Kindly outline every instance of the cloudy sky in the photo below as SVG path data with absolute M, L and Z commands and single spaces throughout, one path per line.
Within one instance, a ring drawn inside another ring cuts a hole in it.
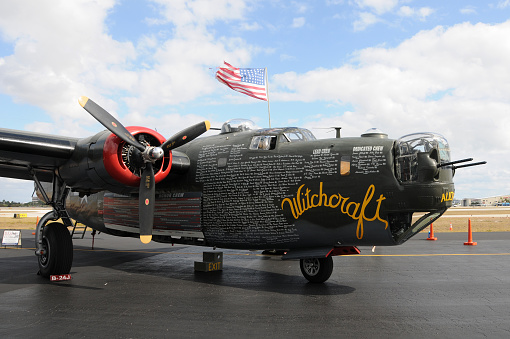
M 214 79 L 215 68 L 226 61 L 238 67 L 268 67 L 271 126 L 299 126 L 309 128 L 319 138 L 334 137 L 325 127 L 342 126 L 342 136 L 358 136 L 369 128 L 377 127 L 393 138 L 416 132 L 431 131 L 443 134 L 450 142 L 452 159 L 469 158 L 488 161 L 488 165 L 460 170 L 455 174 L 456 198 L 483 197 L 510 193 L 510 0 L 459 0 L 455 1 L 381 0 L 311 0 L 307 1 L 253 0 L 117 0 L 2 0 L 0 6 L 0 127 L 71 136 L 89 136 L 103 128 L 79 106 L 77 99 L 84 94 L 107 109 L 126 125 L 139 125 L 154 128 L 167 137 L 191 124 L 208 118 L 215 127 L 232 118 L 250 118 L 262 127 L 268 127 L 267 103 L 232 91 Z M 0 178 L 0 200 L 29 201 L 32 193 L 32 183 Z

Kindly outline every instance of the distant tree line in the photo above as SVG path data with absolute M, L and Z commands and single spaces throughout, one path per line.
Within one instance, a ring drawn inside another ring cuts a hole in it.
M 23 203 L 11 201 L 3 200 L 0 203 L 0 207 L 28 207 L 41 206 L 45 206 L 44 202 L 40 201 L 31 202 Z

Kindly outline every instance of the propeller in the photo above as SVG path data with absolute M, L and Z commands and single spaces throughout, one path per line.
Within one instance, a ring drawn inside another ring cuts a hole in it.
M 145 146 L 141 145 L 121 123 L 117 120 L 109 113 L 93 101 L 88 98 L 84 96 L 80 96 L 79 101 L 80 105 L 88 112 L 99 122 L 118 137 L 127 143 L 135 147 L 141 151 L 145 151 Z
M 144 164 L 139 187 L 139 210 L 140 240 L 144 243 L 149 243 L 152 238 L 152 233 L 154 220 L 155 198 L 155 179 L 153 167 L 154 162 L 162 158 L 165 153 L 169 153 L 173 149 L 183 145 L 199 136 L 205 132 L 210 128 L 210 121 L 204 121 L 189 127 L 177 133 L 163 143 L 160 147 L 147 145 L 145 146 L 138 142 L 128 130 L 117 120 L 109 113 L 93 101 L 85 96 L 81 96 L 78 101 L 83 108 L 105 127 L 122 140 L 136 148 L 141 154 Z
M 140 234 L 140 239 L 142 243 L 149 243 L 152 238 L 152 234 L 155 199 L 155 180 L 153 172 L 153 167 L 151 162 L 148 162 L 143 170 L 140 182 L 139 193 L 139 212 Z
M 190 137 L 194 138 L 202 134 L 210 129 L 210 121 L 205 121 L 189 127 L 175 134 L 163 143 L 160 147 L 166 152 L 172 149 L 179 147 L 183 145 L 189 141 Z

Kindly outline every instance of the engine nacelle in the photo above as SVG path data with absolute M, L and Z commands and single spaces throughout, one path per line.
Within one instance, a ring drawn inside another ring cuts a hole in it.
M 103 131 L 93 136 L 79 140 L 76 146 L 71 159 L 64 165 L 59 168 L 59 173 L 63 180 L 76 191 L 86 193 L 92 193 L 104 190 L 108 190 L 116 193 L 125 194 L 136 190 L 139 185 L 143 163 L 133 146 L 127 144 L 109 131 Z M 156 131 L 143 127 L 134 126 L 126 128 L 142 145 L 159 146 L 165 141 L 164 137 Z M 170 172 L 172 160 L 172 154 L 170 152 L 153 165 L 156 183 L 162 181 Z

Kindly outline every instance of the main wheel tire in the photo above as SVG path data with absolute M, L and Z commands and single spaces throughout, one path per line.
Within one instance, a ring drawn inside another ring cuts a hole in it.
M 42 239 L 43 254 L 38 257 L 39 269 L 40 276 L 47 277 L 51 275 L 60 275 L 69 273 L 72 265 L 73 257 L 73 247 L 71 235 L 68 230 L 62 223 L 53 222 L 46 225 L 43 230 Z
M 300 265 L 301 271 L 304 277 L 309 281 L 313 283 L 322 283 L 329 279 L 332 273 L 333 269 L 333 261 L 331 256 L 325 258 L 320 258 L 300 259 Z

